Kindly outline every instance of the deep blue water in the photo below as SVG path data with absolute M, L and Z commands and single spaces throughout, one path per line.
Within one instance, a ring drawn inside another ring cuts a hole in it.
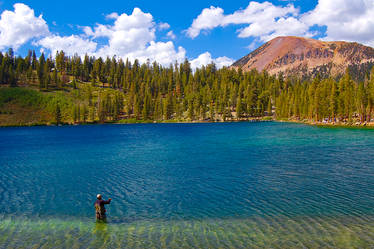
M 113 199 L 112 204 L 107 208 L 110 224 L 116 225 L 148 223 L 143 228 L 147 231 L 156 222 L 209 222 L 217 223 L 231 221 L 237 222 L 260 219 L 265 219 L 266 226 L 283 223 L 285 231 L 292 232 L 285 224 L 290 220 L 312 224 L 320 219 L 333 219 L 327 224 L 345 224 L 349 220 L 353 225 L 367 226 L 359 222 L 372 219 L 374 212 L 374 130 L 346 129 L 338 128 L 332 129 L 285 123 L 266 122 L 262 123 L 153 124 L 7 128 L 0 128 L 0 217 L 6 225 L 0 226 L 0 231 L 7 232 L 11 225 L 8 221 L 21 222 L 3 242 L 10 246 L 9 238 L 18 229 L 21 234 L 28 221 L 46 222 L 51 220 L 89 222 L 94 219 L 93 203 L 98 192 Z

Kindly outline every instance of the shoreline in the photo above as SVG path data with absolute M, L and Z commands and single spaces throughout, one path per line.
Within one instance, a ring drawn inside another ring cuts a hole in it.
M 74 124 L 68 123 L 59 124 L 59 125 L 51 123 L 30 124 L 10 125 L 1 125 L 0 123 L 0 128 L 19 127 L 34 127 L 43 126 L 47 127 L 62 126 L 73 126 L 96 125 L 107 125 L 111 124 L 120 125 L 143 124 L 169 124 L 167 123 L 176 124 L 191 124 L 214 123 L 228 123 L 251 122 L 275 122 L 278 120 L 270 119 L 264 119 L 253 118 L 253 119 L 243 120 L 239 120 L 217 121 L 181 121 L 173 120 L 161 121 L 143 120 L 139 120 L 135 121 L 131 120 L 130 122 L 121 121 L 117 122 L 107 122 L 101 123 L 97 122 L 81 123 Z
M 373 129 L 374 131 L 374 123 L 354 124 L 344 123 L 340 122 L 336 123 L 327 123 L 311 121 L 307 121 L 295 120 L 294 119 L 290 120 L 284 120 L 280 119 L 282 120 L 273 120 L 276 122 L 292 123 L 301 124 L 322 128 L 338 128 L 357 129 Z
M 98 122 L 80 123 L 75 124 L 67 123 L 57 125 L 52 123 L 21 124 L 19 125 L 1 125 L 0 123 L 0 128 L 23 127 L 34 127 L 43 126 L 47 127 L 62 126 L 75 126 L 96 125 L 100 125 L 113 124 L 120 125 L 143 124 L 192 124 L 215 123 L 232 123 L 247 122 L 251 123 L 262 122 L 272 122 L 287 123 L 302 124 L 322 128 L 337 128 L 360 129 L 365 129 L 374 130 L 374 123 L 356 124 L 340 123 L 327 123 L 311 121 L 305 121 L 290 119 L 277 119 L 266 117 L 260 118 L 254 118 L 243 120 L 212 121 L 183 121 L 171 120 L 163 121 L 141 120 L 122 120 L 115 122 L 108 122 L 100 123 Z

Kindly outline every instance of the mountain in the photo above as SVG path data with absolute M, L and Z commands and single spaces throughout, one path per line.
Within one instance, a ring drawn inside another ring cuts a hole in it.
M 282 72 L 285 76 L 296 75 L 306 77 L 315 75 L 318 73 L 322 76 L 327 76 L 331 75 L 335 76 L 344 73 L 347 67 L 353 74 L 353 75 L 360 79 L 366 76 L 374 64 L 374 48 L 353 42 L 345 42 L 341 41 L 331 42 L 322 41 L 313 39 L 289 36 L 278 37 L 266 43 L 246 56 L 235 62 L 232 66 L 235 68 L 241 68 L 245 71 L 249 71 L 253 69 L 260 71 L 264 70 L 273 75 Z

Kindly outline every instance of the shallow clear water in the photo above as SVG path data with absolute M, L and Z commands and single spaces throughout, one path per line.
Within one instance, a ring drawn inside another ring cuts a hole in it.
M 319 128 L 295 124 L 263 123 L 173 124 L 114 125 L 50 127 L 2 128 L 0 134 L 0 247 L 4 247 L 111 248 L 290 248 L 369 248 L 374 246 L 374 130 Z M 113 197 L 113 202 L 108 207 L 109 224 L 95 224 L 93 203 L 97 193 L 102 193 L 104 198 Z

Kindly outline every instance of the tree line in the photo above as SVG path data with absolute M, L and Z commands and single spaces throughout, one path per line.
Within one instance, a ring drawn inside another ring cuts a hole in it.
M 213 63 L 193 70 L 188 60 L 165 67 L 155 62 L 139 63 L 138 59 L 133 62 L 114 57 L 98 58 L 87 56 L 66 56 L 63 51 L 57 52 L 54 58 L 50 57 L 46 58 L 43 52 L 37 59 L 35 51 L 29 51 L 26 57 L 16 56 L 11 49 L 6 54 L 0 53 L 0 84 L 13 87 L 34 86 L 42 92 L 71 92 L 78 91 L 79 101 L 71 109 L 71 119 L 75 122 L 103 122 L 130 119 L 156 121 L 197 121 L 208 120 L 212 121 L 243 120 L 269 116 L 281 119 L 294 119 L 303 120 L 352 122 L 353 120 L 370 121 L 374 111 L 374 70 L 371 70 L 371 77 L 367 77 L 361 82 L 354 81 L 348 71 L 341 79 L 315 77 L 310 80 L 302 80 L 294 77 L 286 78 L 282 75 L 272 76 L 265 71 L 261 72 L 254 70 L 247 72 L 225 67 L 218 70 Z M 57 101 L 55 111 L 56 122 L 63 122 L 61 107 Z M 86 94 L 79 94 L 83 88 Z

